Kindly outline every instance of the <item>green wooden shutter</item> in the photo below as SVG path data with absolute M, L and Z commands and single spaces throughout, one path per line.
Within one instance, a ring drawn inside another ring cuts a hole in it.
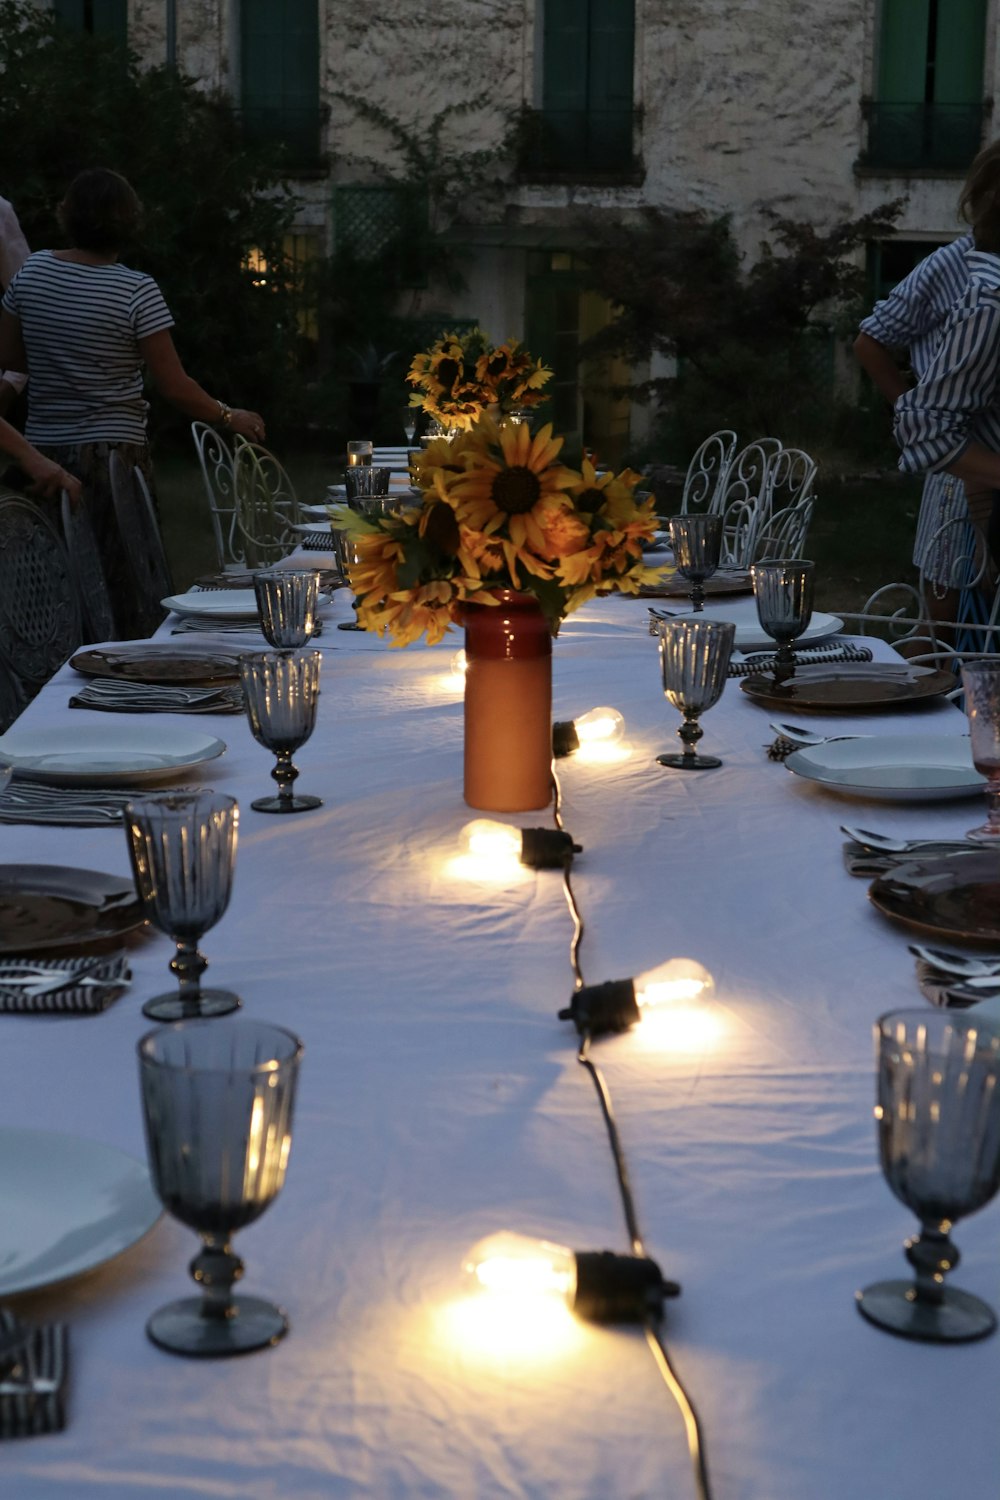
M 556 167 L 574 167 L 586 161 L 587 145 L 588 28 L 588 0 L 546 0 L 544 9 L 543 48 L 543 137 L 541 145 L 544 160 Z
M 543 31 L 543 112 L 549 150 L 554 153 L 553 165 L 606 167 L 620 165 L 630 158 L 633 90 L 634 0 L 545 0 Z
M 893 104 L 924 102 L 925 96 L 929 33 L 930 0 L 883 0 L 881 14 L 878 90 L 878 99 Z
M 627 162 L 631 156 L 633 90 L 634 0 L 590 0 L 590 45 L 588 75 L 588 105 L 591 118 L 591 159 L 594 166 L 613 167 Z
M 935 53 L 934 98 L 937 102 L 953 104 L 980 104 L 983 96 L 983 70 L 986 0 L 946 0 L 939 5 Z
M 53 11 L 60 23 L 76 31 L 90 31 L 97 35 L 125 44 L 127 40 L 127 0 L 54 0 Z
M 272 0 L 242 0 L 241 15 L 242 108 L 251 138 L 282 142 L 301 165 L 317 157 L 318 144 L 319 94 L 319 38 L 317 0 L 284 0 L 278 5 Z

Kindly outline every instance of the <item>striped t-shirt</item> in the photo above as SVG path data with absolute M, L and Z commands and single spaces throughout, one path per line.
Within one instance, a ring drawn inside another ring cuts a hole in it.
M 145 443 L 147 404 L 142 395 L 143 382 L 138 340 L 172 326 L 173 320 L 156 283 L 150 277 L 118 263 L 94 266 L 57 259 L 50 250 L 32 254 L 7 288 L 2 306 L 18 318 L 29 365 L 27 438 L 35 444 L 49 446 L 85 442 Z

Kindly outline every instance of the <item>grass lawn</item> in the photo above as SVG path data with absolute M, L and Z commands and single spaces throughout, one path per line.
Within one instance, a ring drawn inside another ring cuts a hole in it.
M 816 505 L 806 554 L 817 562 L 817 607 L 858 610 L 875 589 L 888 582 L 917 580 L 910 560 L 921 489 L 921 480 L 823 480 L 822 470 L 818 478 Z M 191 451 L 168 449 L 156 453 L 155 471 L 164 538 L 178 590 L 186 589 L 197 576 L 215 568 L 216 559 L 203 483 L 192 444 Z M 283 459 L 301 500 L 322 502 L 326 485 L 341 477 L 337 461 L 316 453 L 288 454 Z

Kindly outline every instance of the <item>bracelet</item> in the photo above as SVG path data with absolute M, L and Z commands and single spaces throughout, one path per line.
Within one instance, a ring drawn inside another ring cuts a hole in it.
M 232 417 L 232 408 L 220 400 L 218 401 L 219 411 L 219 422 L 227 429 L 231 427 Z

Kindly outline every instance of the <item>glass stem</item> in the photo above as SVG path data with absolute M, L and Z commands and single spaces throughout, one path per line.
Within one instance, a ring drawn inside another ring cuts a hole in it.
M 986 793 L 988 810 L 987 823 L 990 833 L 1000 838 L 1000 773 L 991 772 L 985 789 Z
M 243 1277 L 244 1263 L 232 1250 L 227 1237 L 203 1233 L 203 1247 L 190 1264 L 190 1273 L 204 1293 L 200 1313 L 203 1318 L 214 1320 L 226 1320 L 236 1315 L 232 1299 L 232 1289 L 235 1282 Z
M 703 612 L 705 596 L 704 581 L 700 579 L 696 579 L 692 581 L 691 603 L 693 612 Z
M 271 773 L 272 777 L 277 782 L 279 798 L 284 803 L 291 803 L 293 799 L 293 785 L 299 774 L 297 768 L 293 765 L 290 751 L 278 751 L 276 764 Z
M 912 1296 L 915 1301 L 925 1304 L 938 1305 L 943 1301 L 945 1275 L 957 1265 L 960 1258 L 958 1250 L 941 1223 L 933 1224 L 924 1222 L 918 1235 L 905 1242 L 905 1254 L 916 1274 Z
M 201 990 L 200 980 L 207 966 L 207 961 L 201 954 L 195 942 L 190 940 L 176 940 L 176 953 L 170 962 L 169 967 L 178 980 L 181 1003 L 192 1006 L 192 1014 L 197 1014 Z
M 682 741 L 684 758 L 690 760 L 696 759 L 696 745 L 703 736 L 704 732 L 699 723 L 697 714 L 686 710 L 684 719 L 677 732 Z

